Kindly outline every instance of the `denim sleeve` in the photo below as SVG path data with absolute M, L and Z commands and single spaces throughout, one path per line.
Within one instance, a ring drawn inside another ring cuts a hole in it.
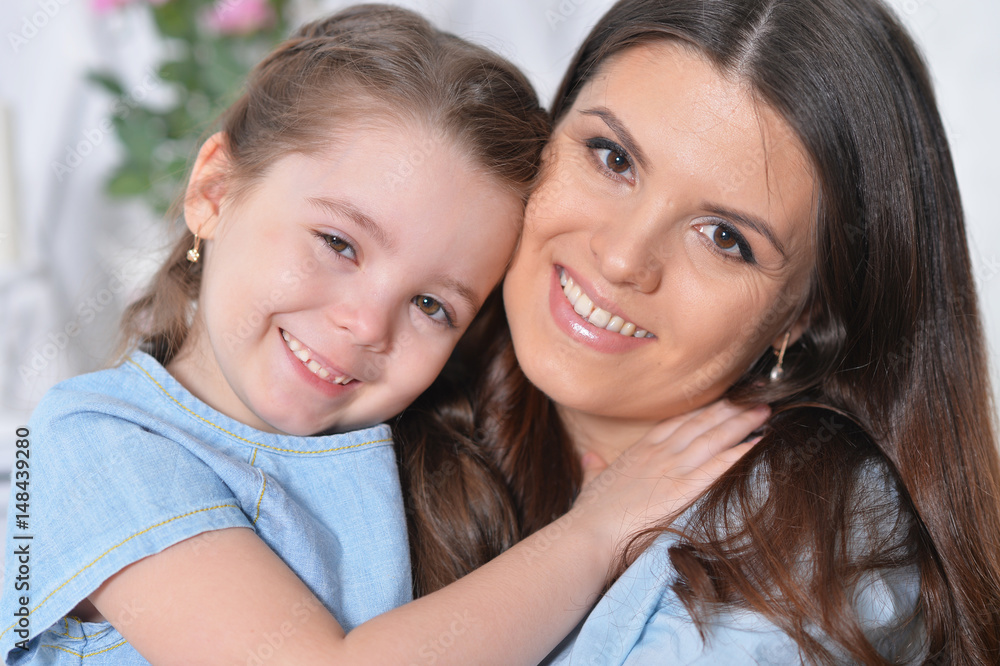
M 62 618 L 108 578 L 130 564 L 200 533 L 227 527 L 253 527 L 229 489 L 209 464 L 167 433 L 154 431 L 155 423 L 144 423 L 141 412 L 130 412 L 127 405 L 64 400 L 56 396 L 38 408 L 30 424 L 30 505 L 27 519 L 18 526 L 16 500 L 11 498 L 6 549 L 4 593 L 0 608 L 0 653 L 5 661 L 14 644 L 25 639 L 18 612 L 27 602 L 29 638 L 33 638 Z M 27 589 L 14 590 L 25 558 L 28 562 Z

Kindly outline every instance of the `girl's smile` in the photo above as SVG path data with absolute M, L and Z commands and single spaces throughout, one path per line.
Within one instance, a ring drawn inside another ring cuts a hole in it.
M 298 435 L 351 430 L 381 422 L 401 411 L 434 380 L 483 301 L 499 280 L 515 244 L 522 206 L 519 197 L 484 175 L 449 141 L 423 127 L 367 123 L 363 129 L 345 132 L 317 156 L 294 153 L 280 159 L 242 195 L 228 194 L 215 180 L 226 164 L 221 141 L 208 141 L 195 168 L 185 214 L 190 228 L 204 238 L 204 275 L 198 315 L 178 357 L 168 368 L 187 388 L 221 412 L 260 429 Z

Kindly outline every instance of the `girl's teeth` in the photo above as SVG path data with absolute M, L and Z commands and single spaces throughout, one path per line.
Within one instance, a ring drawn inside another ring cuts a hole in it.
M 595 306 L 591 299 L 573 279 L 564 271 L 560 271 L 559 279 L 565 295 L 575 312 L 594 326 L 629 337 L 655 337 L 647 331 L 640 329 L 634 324 Z
M 325 380 L 329 380 L 332 375 L 329 370 L 323 367 L 316 361 L 310 358 L 310 353 L 309 349 L 305 347 L 296 339 L 290 336 L 286 331 L 282 331 L 282 337 L 295 356 L 313 373 Z M 347 376 L 337 376 L 332 381 L 339 384 L 346 385 L 354 380 Z

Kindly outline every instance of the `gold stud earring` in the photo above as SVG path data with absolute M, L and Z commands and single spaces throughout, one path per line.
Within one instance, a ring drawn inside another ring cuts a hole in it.
M 194 236 L 194 245 L 187 253 L 187 260 L 192 263 L 197 263 L 200 258 L 199 248 L 200 242 L 200 238 L 197 233 Z
M 790 331 L 788 331 L 784 337 L 780 350 L 776 352 L 778 355 L 778 359 L 776 364 L 772 369 L 770 373 L 770 382 L 776 382 L 781 380 L 784 374 L 783 361 L 786 349 L 790 336 Z

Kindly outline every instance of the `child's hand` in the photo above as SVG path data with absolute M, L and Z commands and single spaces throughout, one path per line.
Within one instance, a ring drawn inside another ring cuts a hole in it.
M 660 423 L 609 466 L 597 454 L 587 453 L 581 461 L 585 484 L 570 513 L 600 534 L 612 559 L 632 536 L 643 528 L 676 516 L 748 451 L 759 438 L 745 442 L 746 437 L 764 423 L 771 412 L 767 406 L 746 408 L 721 400 L 706 407 Z

